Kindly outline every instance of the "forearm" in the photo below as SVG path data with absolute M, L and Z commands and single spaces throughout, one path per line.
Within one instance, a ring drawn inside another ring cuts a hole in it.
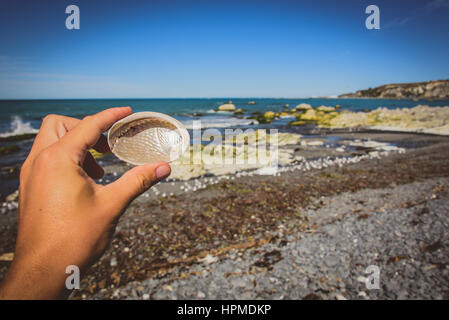
M 34 261 L 13 262 L 4 279 L 0 284 L 0 300 L 5 299 L 9 299 L 13 300 L 20 299 L 64 299 L 71 293 L 65 289 L 65 280 L 66 276 L 65 271 L 63 268 L 48 269 L 48 264 L 44 264 Z
M 20 171 L 20 196 L 18 234 L 14 260 L 0 287 L 0 299 L 59 299 L 68 297 L 70 292 L 66 287 L 66 280 L 70 277 L 68 284 L 80 278 L 74 273 L 66 274 L 67 267 L 75 265 L 80 272 L 84 271 L 103 253 L 111 239 L 120 216 L 131 201 L 144 192 L 152 185 L 170 174 L 170 166 L 164 162 L 158 162 L 136 167 L 130 170 L 119 179 L 106 186 L 95 183 L 95 179 L 103 175 L 103 171 L 88 151 L 91 148 L 104 153 L 110 151 L 106 138 L 102 134 L 116 122 L 132 113 L 130 107 L 109 109 L 81 120 L 55 115 L 46 117 L 33 144 L 31 151 Z M 62 133 L 56 129 L 64 128 Z

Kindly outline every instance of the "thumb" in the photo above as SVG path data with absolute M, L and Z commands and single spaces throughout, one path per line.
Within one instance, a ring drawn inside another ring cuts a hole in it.
M 151 186 L 170 175 L 171 169 L 168 163 L 164 162 L 158 162 L 150 164 L 135 167 L 125 173 L 122 177 L 106 186 L 104 190 L 106 197 L 106 201 L 114 206 L 114 208 L 118 208 L 120 212 L 128 206 L 130 202 L 143 193 L 148 190 Z

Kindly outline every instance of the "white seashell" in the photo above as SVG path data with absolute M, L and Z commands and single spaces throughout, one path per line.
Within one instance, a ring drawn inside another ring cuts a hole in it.
M 165 114 L 154 112 L 140 112 L 129 116 L 116 122 L 110 129 L 108 135 L 108 144 L 113 154 L 123 161 L 136 165 L 142 165 L 154 162 L 162 161 L 171 162 L 180 158 L 187 149 L 190 143 L 190 137 L 188 132 L 182 124 L 177 120 Z

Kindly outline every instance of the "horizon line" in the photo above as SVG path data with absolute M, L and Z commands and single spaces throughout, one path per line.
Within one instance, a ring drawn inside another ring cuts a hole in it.
M 333 99 L 340 98 L 337 96 L 315 96 L 313 97 L 147 97 L 143 98 L 139 97 L 130 97 L 108 98 L 97 98 L 99 97 L 94 98 L 90 97 L 84 98 L 0 98 L 0 101 L 12 101 L 23 100 L 21 101 L 30 100 L 125 100 L 129 99 L 136 100 L 163 99 L 167 100 L 172 99 L 321 99 Z

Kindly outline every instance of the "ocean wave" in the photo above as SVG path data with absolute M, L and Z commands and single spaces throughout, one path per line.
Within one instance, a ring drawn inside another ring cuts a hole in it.
M 247 119 L 242 119 L 227 117 L 220 118 L 216 117 L 203 117 L 197 121 L 201 121 L 201 129 L 208 128 L 221 128 L 241 126 L 247 126 L 253 124 L 258 124 L 257 120 Z M 181 121 L 187 129 L 193 129 L 193 120 Z
M 206 111 L 206 113 L 213 114 L 234 114 L 234 112 L 232 111 L 220 111 L 216 109 L 210 109 Z
M 10 131 L 0 133 L 0 137 L 7 137 L 20 135 L 25 134 L 34 134 L 38 132 L 38 129 L 33 128 L 30 122 L 26 122 L 22 120 L 19 116 L 13 116 L 11 120 L 10 127 Z

